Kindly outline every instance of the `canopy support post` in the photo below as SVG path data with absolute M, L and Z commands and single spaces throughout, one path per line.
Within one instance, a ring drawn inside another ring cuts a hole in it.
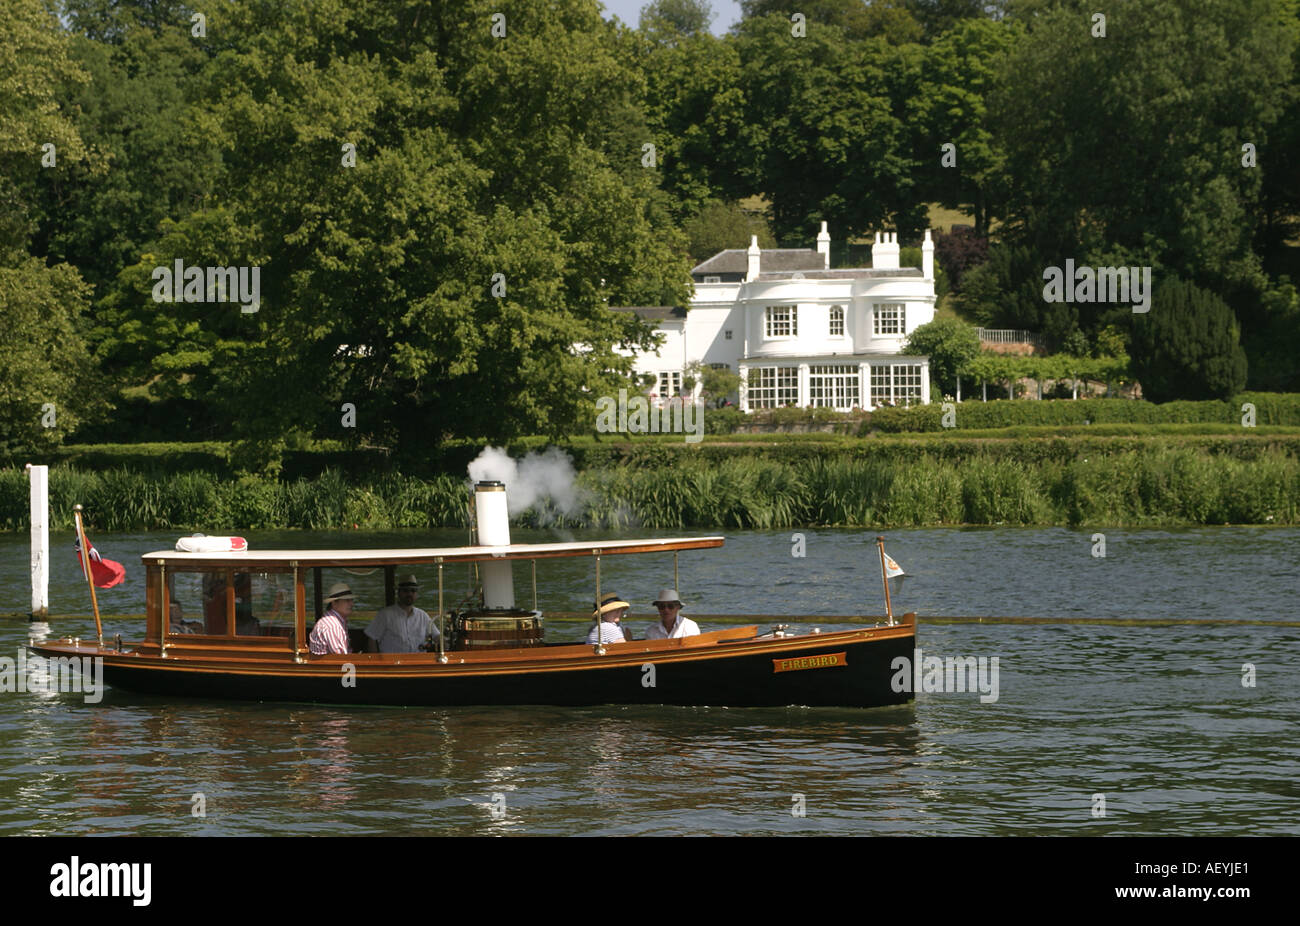
M 305 662 L 306 620 L 306 590 L 299 563 L 295 561 L 291 564 L 293 568 L 294 624 L 294 663 L 301 663 Z
M 596 654 L 602 655 L 606 652 L 603 646 L 602 619 L 602 615 L 600 612 L 601 590 L 601 580 L 600 551 L 594 551 L 596 570 L 596 633 L 597 637 L 595 649 Z
M 167 647 L 167 638 L 170 631 L 170 603 L 171 595 L 167 580 L 167 568 L 164 562 L 159 568 L 161 619 L 161 631 L 159 635 L 160 645 L 160 656 L 165 658 Z
M 440 637 L 439 642 L 439 663 L 447 663 L 445 648 L 446 637 L 444 603 L 443 563 L 440 557 L 437 562 L 438 566 L 438 605 Z

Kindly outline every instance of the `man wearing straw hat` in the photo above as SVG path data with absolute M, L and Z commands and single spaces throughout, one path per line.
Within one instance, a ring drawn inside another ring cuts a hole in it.
M 325 599 L 327 607 L 324 613 L 316 623 L 309 637 L 309 650 L 314 655 L 336 654 L 348 654 L 350 650 L 347 627 L 347 619 L 353 608 L 354 596 L 347 583 L 340 582 L 333 585 Z
M 436 649 L 440 634 L 429 614 L 414 605 L 419 588 L 419 581 L 413 573 L 400 578 L 397 585 L 397 603 L 380 609 L 366 630 L 366 651 L 373 653 L 411 653 L 426 649 L 426 641 L 432 641 L 432 648 Z
M 607 594 L 601 599 L 593 613 L 593 618 L 599 622 L 591 628 L 586 640 L 587 644 L 597 644 L 599 628 L 599 640 L 600 644 L 624 642 L 630 639 L 630 635 L 626 636 L 619 622 L 625 616 L 630 607 L 628 603 L 622 600 L 615 594 Z
M 646 631 L 646 640 L 687 637 L 700 634 L 699 626 L 692 620 L 681 616 L 680 611 L 683 606 L 675 589 L 663 589 L 656 601 L 652 602 L 659 611 L 660 621 L 651 625 Z

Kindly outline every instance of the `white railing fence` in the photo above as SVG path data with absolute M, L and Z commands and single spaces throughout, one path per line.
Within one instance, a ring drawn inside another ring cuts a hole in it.
M 990 329 L 981 327 L 976 329 L 977 335 L 982 342 L 991 343 L 1027 343 L 1038 349 L 1045 349 L 1046 341 L 1043 335 L 1026 330 L 1014 329 Z

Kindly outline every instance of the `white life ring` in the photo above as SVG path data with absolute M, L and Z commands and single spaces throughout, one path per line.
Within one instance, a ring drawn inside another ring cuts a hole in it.
M 233 552 L 247 551 L 247 542 L 244 537 L 228 536 L 213 536 L 195 535 L 182 538 L 177 541 L 175 549 L 180 552 L 210 553 Z

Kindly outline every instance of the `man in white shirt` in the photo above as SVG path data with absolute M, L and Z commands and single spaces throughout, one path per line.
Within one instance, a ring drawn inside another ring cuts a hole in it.
M 692 620 L 681 616 L 680 611 L 683 606 L 675 589 L 664 589 L 653 603 L 659 611 L 660 621 L 651 625 L 646 631 L 646 640 L 687 637 L 700 634 L 699 626 Z
M 397 603 L 380 609 L 365 631 L 367 653 L 408 653 L 421 651 L 426 648 L 426 641 L 432 639 L 432 649 L 436 649 L 440 634 L 431 617 L 423 610 L 413 606 L 420 586 L 414 574 L 400 577 L 397 587 Z
M 593 618 L 599 621 L 599 625 L 593 625 L 586 638 L 586 642 L 593 645 L 597 643 L 597 630 L 599 627 L 599 644 L 624 642 L 632 638 L 629 632 L 626 636 L 620 622 L 631 606 L 614 594 L 608 594 L 602 598 L 593 614 Z

